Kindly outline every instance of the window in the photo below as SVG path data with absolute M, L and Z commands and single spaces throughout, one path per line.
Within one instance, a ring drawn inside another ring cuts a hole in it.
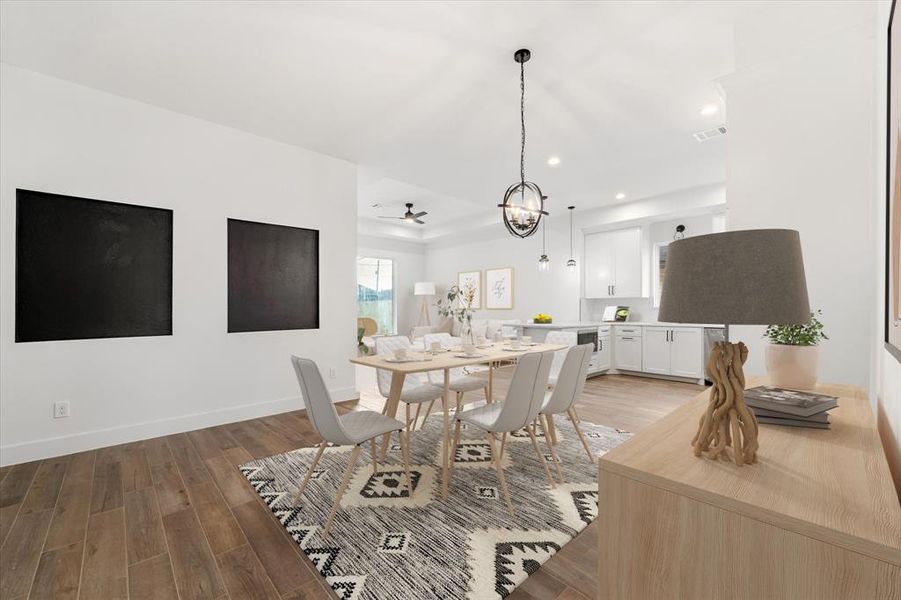
M 378 334 L 394 334 L 396 330 L 394 282 L 394 261 L 389 259 L 366 257 L 357 257 L 357 295 L 358 317 L 372 317 L 378 324 Z

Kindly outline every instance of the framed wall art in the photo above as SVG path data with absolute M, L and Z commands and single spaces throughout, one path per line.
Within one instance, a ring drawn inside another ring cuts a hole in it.
M 513 272 L 513 268 L 496 268 L 485 270 L 485 297 L 486 309 L 493 310 L 513 310 L 513 287 L 514 283 Z
M 473 271 L 459 272 L 457 284 L 463 295 L 465 295 L 467 289 L 473 289 L 473 298 L 471 308 L 477 310 L 482 308 L 481 295 L 481 270 Z

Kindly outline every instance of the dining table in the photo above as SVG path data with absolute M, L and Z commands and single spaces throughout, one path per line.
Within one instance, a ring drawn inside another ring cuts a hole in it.
M 391 383 L 385 409 L 385 415 L 396 418 L 406 375 L 439 371 L 443 372 L 442 410 L 443 414 L 441 459 L 442 467 L 442 499 L 447 499 L 448 485 L 450 434 L 450 383 L 452 370 L 469 366 L 484 365 L 488 366 L 486 402 L 493 403 L 493 388 L 494 370 L 498 365 L 507 364 L 531 352 L 555 352 L 569 348 L 563 344 L 529 343 L 515 349 L 509 341 L 478 345 L 474 354 L 466 355 L 461 347 L 454 347 L 437 352 L 408 350 L 406 357 L 399 361 L 393 354 L 361 356 L 350 359 L 352 363 L 391 372 Z M 384 456 L 388 443 L 388 436 L 385 436 L 380 454 Z M 553 444 L 553 432 L 549 430 L 546 434 Z

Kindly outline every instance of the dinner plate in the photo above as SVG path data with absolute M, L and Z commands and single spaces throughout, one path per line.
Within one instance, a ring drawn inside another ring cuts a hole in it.
M 426 361 L 431 361 L 432 357 L 414 358 L 409 357 L 404 359 L 388 358 L 384 358 L 385 362 L 394 363 L 396 364 L 401 363 L 419 362 Z
M 455 357 L 458 358 L 470 359 L 471 358 L 481 358 L 485 356 L 481 354 L 466 355 L 468 354 L 455 354 Z

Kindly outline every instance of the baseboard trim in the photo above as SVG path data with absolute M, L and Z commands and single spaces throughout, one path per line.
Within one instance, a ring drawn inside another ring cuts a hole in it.
M 11 465 L 141 440 L 277 414 L 304 408 L 300 396 L 280 399 L 244 405 L 103 429 L 81 432 L 69 435 L 0 446 L 0 466 Z M 335 403 L 359 399 L 359 392 L 353 387 L 329 390 Z

